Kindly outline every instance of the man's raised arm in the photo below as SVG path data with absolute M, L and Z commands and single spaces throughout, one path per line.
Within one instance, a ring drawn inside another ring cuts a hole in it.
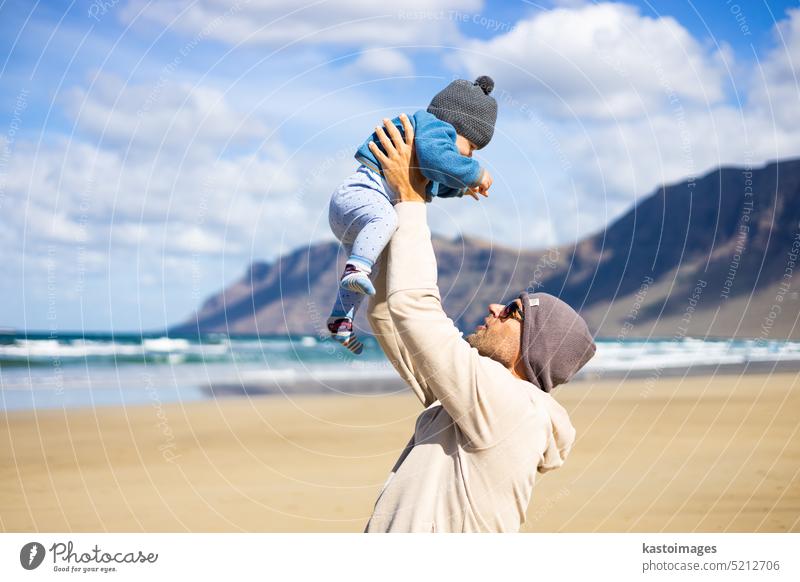
M 424 183 L 413 186 L 413 167 L 409 175 L 409 166 L 413 157 L 413 144 L 405 143 L 397 128 L 386 126 L 392 141 L 381 131 L 377 132 L 387 156 L 376 147 L 372 150 L 381 162 L 388 181 L 398 189 L 399 202 L 395 207 L 398 217 L 398 227 L 388 247 L 387 274 L 387 302 L 393 325 L 402 345 L 401 356 L 419 384 L 426 386 L 441 403 L 475 448 L 492 445 L 501 432 L 513 427 L 515 417 L 525 409 L 525 393 L 512 385 L 513 377 L 501 364 L 480 356 L 462 337 L 461 333 L 443 311 L 437 281 L 437 267 L 427 222 L 427 206 L 424 202 Z M 407 138 L 411 128 L 405 127 Z
M 386 298 L 386 279 L 388 250 L 381 255 L 380 265 L 375 282 L 376 293 L 370 299 L 367 312 L 367 317 L 375 337 L 384 353 L 403 380 L 407 383 L 424 407 L 427 407 L 436 400 L 425 382 L 421 384 L 413 368 L 413 361 L 402 342 L 393 323 Z

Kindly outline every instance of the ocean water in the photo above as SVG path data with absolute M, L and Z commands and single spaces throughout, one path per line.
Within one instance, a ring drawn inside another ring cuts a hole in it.
M 158 403 L 199 400 L 234 393 L 248 393 L 230 387 L 269 384 L 290 392 L 296 386 L 318 386 L 317 392 L 329 390 L 326 380 L 354 378 L 377 381 L 395 377 L 394 371 L 372 338 L 365 338 L 365 352 L 356 358 L 330 340 L 313 337 L 230 337 L 213 333 L 198 339 L 117 334 L 10 334 L 0 335 L 0 408 L 7 410 Z M 672 340 L 601 340 L 596 355 L 583 371 L 584 375 L 612 373 L 621 374 L 687 369 L 692 367 L 771 362 L 796 362 L 800 370 L 800 342 L 724 340 L 706 341 L 694 339 Z

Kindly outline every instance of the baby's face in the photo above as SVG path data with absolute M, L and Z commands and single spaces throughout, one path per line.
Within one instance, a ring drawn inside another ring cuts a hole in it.
M 461 135 L 457 134 L 456 144 L 460 154 L 467 157 L 472 157 L 473 151 L 477 149 L 474 143 L 473 143 Z

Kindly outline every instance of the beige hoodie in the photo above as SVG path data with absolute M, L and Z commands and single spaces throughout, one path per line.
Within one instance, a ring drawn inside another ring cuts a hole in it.
M 565 410 L 547 393 L 518 378 L 498 362 L 482 356 L 463 339 L 461 333 L 443 311 L 437 284 L 437 267 L 426 219 L 425 203 L 400 203 L 395 206 L 400 224 L 387 249 L 368 314 L 374 332 L 386 354 L 426 408 L 417 419 L 414 434 L 397 461 L 379 495 L 365 531 L 371 532 L 516 532 L 524 521 L 537 471 L 543 473 L 562 465 L 574 442 L 575 431 Z

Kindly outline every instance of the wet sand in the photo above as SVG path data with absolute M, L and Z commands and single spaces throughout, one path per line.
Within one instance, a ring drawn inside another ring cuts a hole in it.
M 412 431 L 420 406 L 408 392 L 396 394 L 238 397 L 191 403 L 117 408 L 27 411 L 0 416 L 0 528 L 4 531 L 244 531 L 357 532 L 363 529 L 382 483 Z M 586 380 L 559 388 L 554 395 L 569 410 L 579 438 L 565 466 L 539 478 L 523 531 L 609 531 L 800 531 L 800 373 L 762 374 Z

